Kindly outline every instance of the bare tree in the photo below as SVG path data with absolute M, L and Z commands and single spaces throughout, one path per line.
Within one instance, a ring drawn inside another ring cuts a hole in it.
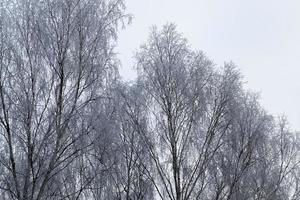
M 208 165 L 222 144 L 222 138 L 228 128 L 229 124 L 226 120 L 226 106 L 230 101 L 232 95 L 235 91 L 235 87 L 239 87 L 239 80 L 237 74 L 234 73 L 230 67 L 226 67 L 223 73 L 213 69 L 213 65 L 211 61 L 206 58 L 202 52 L 194 52 L 189 49 L 186 40 L 179 34 L 175 30 L 175 26 L 171 24 L 165 26 L 161 32 L 158 32 L 154 29 L 147 44 L 141 47 L 141 51 L 137 54 L 139 75 L 149 100 L 146 106 L 149 113 L 149 129 L 144 133 L 144 137 L 147 142 L 147 146 L 155 166 L 155 183 L 158 194 L 163 199 L 172 199 L 176 200 L 195 199 L 199 198 L 203 192 L 205 188 L 207 176 L 206 172 Z
M 80 174 L 85 168 L 79 158 L 94 142 L 87 136 L 91 131 L 90 118 L 91 112 L 89 105 L 103 96 L 102 92 L 111 81 L 117 77 L 117 61 L 113 52 L 113 42 L 116 38 L 117 27 L 129 17 L 124 12 L 124 6 L 123 1 L 103 1 L 99 0 L 89 1 L 80 0 L 22 1 L 15 1 L 7 2 L 3 18 L 7 18 L 6 29 L 1 29 L 1 68 L 0 83 L 1 113 L 0 117 L 1 129 L 1 142 L 4 147 L 1 154 L 1 169 L 4 173 L 1 177 L 1 189 L 6 197 L 13 199 L 52 199 L 67 198 L 78 199 L 89 182 L 81 182 Z M 77 184 L 68 184 L 68 180 Z M 11 36 L 5 39 L 5 34 Z

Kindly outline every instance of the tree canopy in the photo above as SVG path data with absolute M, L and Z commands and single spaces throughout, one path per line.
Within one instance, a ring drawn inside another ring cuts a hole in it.
M 4 0 L 0 6 L 0 187 L 0 199 L 31 200 L 56 200 L 60 199 L 85 200 L 153 200 L 159 199 L 168 200 L 293 200 L 300 199 L 299 179 L 300 175 L 299 157 L 300 143 L 297 133 L 290 131 L 285 117 L 271 116 L 260 104 L 258 95 L 243 88 L 242 76 L 237 66 L 231 62 L 218 67 L 201 51 L 193 51 L 183 34 L 179 33 L 174 24 L 166 24 L 160 29 L 152 28 L 148 41 L 139 48 L 135 55 L 137 79 L 130 83 L 123 81 L 118 73 L 120 62 L 114 49 L 120 27 L 127 26 L 131 19 L 122 0 Z

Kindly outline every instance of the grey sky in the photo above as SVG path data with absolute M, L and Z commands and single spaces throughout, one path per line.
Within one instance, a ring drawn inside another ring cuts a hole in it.
M 126 0 L 128 12 L 133 14 L 134 18 L 131 25 L 120 33 L 119 42 L 117 50 L 121 59 L 123 66 L 120 71 L 122 76 L 126 79 L 133 79 L 135 75 L 132 69 L 134 63 L 133 52 L 138 49 L 139 45 L 146 41 L 149 33 L 149 27 L 156 25 L 160 27 L 167 22 L 173 22 L 177 25 L 178 29 L 187 38 L 193 49 L 198 50 L 203 50 L 216 64 L 221 65 L 226 61 L 233 61 L 240 68 L 246 82 L 246 87 L 250 89 L 261 93 L 261 101 L 264 107 L 272 114 L 286 114 L 290 122 L 291 128 L 300 130 L 300 1 L 298 0 L 220 0 Z

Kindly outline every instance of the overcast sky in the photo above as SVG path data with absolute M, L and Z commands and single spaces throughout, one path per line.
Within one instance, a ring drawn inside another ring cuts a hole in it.
M 194 50 L 201 50 L 219 66 L 228 61 L 233 61 L 240 68 L 246 82 L 246 88 L 261 93 L 261 104 L 272 114 L 284 114 L 288 117 L 291 128 L 300 130 L 300 0 L 186 0 L 126 0 L 127 11 L 134 15 L 132 24 L 120 32 L 118 50 L 122 63 L 121 74 L 127 81 L 136 77 L 132 69 L 134 63 L 133 54 L 148 38 L 150 26 L 155 25 L 159 28 L 167 22 L 174 22 L 177 26 L 179 32 L 183 33 Z

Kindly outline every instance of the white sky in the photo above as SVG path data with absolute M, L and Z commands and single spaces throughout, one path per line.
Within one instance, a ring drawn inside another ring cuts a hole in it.
M 135 78 L 135 74 L 132 68 L 134 64 L 133 54 L 141 44 L 147 40 L 151 26 L 156 24 L 159 29 L 167 22 L 173 22 L 177 25 L 178 31 L 183 33 L 194 50 L 203 50 L 216 64 L 221 65 L 226 61 L 233 61 L 240 68 L 246 82 L 246 87 L 261 93 L 261 102 L 268 112 L 275 114 L 284 114 L 288 117 L 291 128 L 300 130 L 300 0 L 179 0 L 126 0 L 127 11 L 134 15 L 132 24 L 120 32 L 117 50 L 122 63 L 121 74 L 126 80 Z

